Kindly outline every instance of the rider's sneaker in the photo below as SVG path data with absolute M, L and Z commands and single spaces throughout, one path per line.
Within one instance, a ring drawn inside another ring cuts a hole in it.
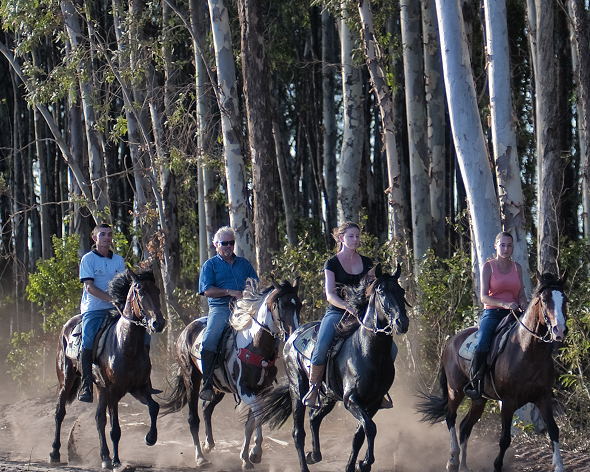
M 201 390 L 199 397 L 201 399 L 205 401 L 211 401 L 214 399 L 215 395 L 213 388 L 209 386 L 204 386 Z
M 78 393 L 78 400 L 82 402 L 92 403 L 93 401 L 93 393 L 91 388 L 87 385 L 83 385 L 80 389 Z

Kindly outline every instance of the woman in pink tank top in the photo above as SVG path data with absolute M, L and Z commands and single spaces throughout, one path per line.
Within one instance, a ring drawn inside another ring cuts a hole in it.
M 486 262 L 483 266 L 481 272 L 481 298 L 484 308 L 479 325 L 477 341 L 470 371 L 471 381 L 465 388 L 465 394 L 474 400 L 482 395 L 479 387 L 479 380 L 482 376 L 480 371 L 485 362 L 493 337 L 494 332 L 501 320 L 513 310 L 524 310 L 527 305 L 527 301 L 524 290 L 522 267 L 511 259 L 514 247 L 512 235 L 507 232 L 501 232 L 496 236 L 494 247 L 496 251 L 496 257 Z

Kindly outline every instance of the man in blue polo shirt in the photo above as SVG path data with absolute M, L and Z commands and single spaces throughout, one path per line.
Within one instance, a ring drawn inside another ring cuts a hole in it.
M 92 238 L 96 244 L 94 249 L 82 257 L 80 264 L 80 280 L 84 285 L 80 309 L 82 316 L 82 350 L 81 357 L 82 385 L 78 393 L 78 400 L 92 403 L 93 399 L 93 383 L 92 368 L 94 339 L 105 317 L 113 307 L 112 298 L 107 292 L 109 283 L 117 273 L 125 271 L 125 265 L 122 257 L 113 253 L 111 249 L 113 234 L 111 227 L 107 224 L 100 224 L 94 228 Z
M 200 394 L 201 399 L 209 401 L 213 399 L 214 393 L 211 381 L 218 345 L 224 328 L 228 323 L 231 313 L 229 305 L 231 300 L 241 298 L 247 278 L 259 279 L 255 270 L 248 260 L 234 254 L 235 238 L 235 232 L 231 227 L 225 226 L 218 230 L 214 236 L 213 241 L 217 254 L 203 264 L 199 279 L 199 294 L 208 297 L 209 313 L 203 339 L 201 356 L 203 375 L 203 384 Z

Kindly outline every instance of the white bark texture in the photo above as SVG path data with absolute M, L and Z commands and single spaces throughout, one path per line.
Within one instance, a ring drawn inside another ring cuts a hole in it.
M 223 0 L 208 0 L 217 69 L 218 85 L 217 96 L 221 115 L 229 212 L 230 216 L 230 224 L 236 233 L 236 253 L 252 261 L 254 260 L 254 241 L 251 221 L 248 215 L 248 202 L 244 161 L 238 132 L 239 128 L 235 65 L 234 61 L 228 12 Z
M 474 84 L 470 62 L 466 35 L 463 23 L 462 13 L 459 0 L 436 0 L 446 94 L 455 149 L 466 189 L 473 233 L 479 267 L 483 265 L 488 258 L 494 255 L 494 238 L 501 228 L 498 202 L 489 164 L 482 127 L 480 121 Z
M 525 206 L 520 177 L 516 136 L 512 111 L 510 80 L 510 69 L 506 6 L 505 0 L 486 0 L 484 5 L 487 43 L 491 122 L 494 158 L 496 166 L 497 185 L 504 230 L 511 232 L 514 238 L 514 250 L 512 258 L 522 266 L 526 294 L 530 297 L 531 287 L 526 234 Z
M 427 121 L 425 97 L 423 49 L 421 39 L 421 26 L 420 3 L 416 0 L 401 0 L 401 27 L 403 48 L 406 106 L 411 182 L 411 198 L 413 249 L 416 268 L 432 244 L 432 220 L 430 202 L 429 158 L 428 153 Z
M 388 190 L 390 210 L 390 220 L 393 238 L 398 241 L 403 241 L 405 234 L 405 227 L 403 215 L 403 198 L 401 186 L 401 177 L 400 162 L 397 150 L 395 132 L 395 116 L 391 91 L 388 86 L 382 56 L 375 38 L 375 31 L 372 13 L 369 0 L 360 0 L 358 4 L 359 13 L 362 25 L 362 35 L 369 71 L 374 92 L 377 98 L 381 117 L 383 133 L 383 141 L 387 158 L 389 186 Z
M 425 86 L 427 114 L 428 146 L 430 157 L 430 208 L 432 216 L 432 245 L 436 255 L 441 257 L 445 255 L 446 239 L 446 221 L 445 217 L 446 189 L 445 181 L 446 175 L 446 156 L 445 149 L 446 121 L 444 97 L 444 85 L 440 55 L 438 28 L 435 4 L 434 0 L 422 0 L 422 33 L 424 54 Z
M 347 18 L 344 2 L 340 31 L 343 96 L 343 112 L 344 118 L 342 144 L 339 168 L 339 181 L 338 192 L 339 222 L 352 221 L 359 222 L 360 202 L 359 182 L 364 136 L 364 120 L 362 74 L 360 68 L 353 63 L 353 52 L 357 35 L 347 24 Z
M 94 92 L 91 81 L 92 74 L 91 65 L 88 61 L 81 60 L 78 67 L 80 90 L 87 142 L 89 165 L 89 170 L 93 199 L 99 212 L 110 206 L 107 189 L 106 173 L 104 163 L 102 149 L 100 144 L 101 140 L 95 127 L 96 121 L 96 114 L 92 102 L 94 98 Z M 80 47 L 80 40 L 83 36 L 81 30 L 81 19 L 72 2 L 66 1 L 61 6 L 71 47 L 73 51 Z M 102 214 L 103 219 L 108 215 Z

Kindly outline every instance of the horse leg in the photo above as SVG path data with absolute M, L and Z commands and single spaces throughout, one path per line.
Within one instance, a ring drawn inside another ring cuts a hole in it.
M 294 441 L 295 447 L 297 451 L 300 464 L 301 472 L 309 472 L 309 469 L 306 460 L 304 448 L 305 448 L 305 434 L 306 436 L 304 425 L 305 407 L 301 400 L 302 396 L 298 394 L 301 389 L 295 393 L 292 386 L 291 389 L 293 424 L 292 434 Z
M 459 472 L 472 472 L 467 465 L 467 444 L 474 425 L 478 422 L 485 408 L 487 400 L 483 398 L 475 401 L 472 401 L 468 413 L 462 421 L 460 425 L 459 436 L 460 456 Z
M 113 401 L 113 405 L 109 405 L 109 413 L 111 429 L 110 433 L 111 439 L 113 446 L 113 454 L 112 467 L 115 469 L 121 466 L 121 463 L 119 457 L 119 443 L 121 435 L 121 430 L 119 422 L 118 413 L 118 403 Z
M 242 469 L 251 469 L 254 467 L 248 455 L 250 440 L 255 428 L 256 424 L 255 416 L 253 415 L 251 407 L 248 412 L 248 416 L 245 425 L 245 433 L 244 442 L 240 453 L 240 457 L 242 461 Z
M 355 464 L 358 454 L 366 436 L 367 442 L 367 448 L 364 460 L 357 465 L 360 472 L 369 472 L 374 461 L 374 442 L 377 430 L 376 426 L 371 417 L 375 414 L 376 410 L 369 412 L 365 411 L 359 404 L 354 394 L 348 398 L 348 403 L 347 408 L 359 423 L 353 439 L 353 445 L 350 457 L 345 470 L 348 472 L 354 472 L 355 468 Z
M 254 446 L 250 452 L 249 457 L 250 461 L 255 464 L 260 463 L 262 458 L 263 451 L 262 446 L 263 438 L 262 431 L 262 427 L 258 420 L 254 430 Z
M 106 412 L 107 406 L 106 395 L 106 391 L 103 389 L 98 391 L 98 403 L 95 415 L 96 426 L 99 434 L 100 453 L 103 469 L 112 469 L 112 464 L 109 449 L 106 440 L 105 430 L 106 426 Z
M 202 446 L 203 452 L 208 453 L 215 447 L 215 444 L 212 431 L 212 425 L 211 418 L 215 407 L 223 398 L 225 394 L 222 392 L 216 392 L 213 400 L 209 401 L 203 401 L 203 417 L 205 424 L 205 440 Z M 198 392 L 196 392 L 196 396 L 198 399 Z M 198 420 L 197 422 L 197 429 L 198 427 Z
M 319 431 L 322 420 L 331 412 L 336 404 L 336 401 L 325 399 L 321 402 L 320 407 L 312 410 L 310 416 L 310 427 L 312 438 L 312 452 L 308 452 L 306 456 L 306 460 L 308 464 L 314 464 L 322 460 L 322 456 L 320 446 Z
M 551 400 L 550 398 L 545 398 L 536 404 L 540 411 L 544 420 L 547 425 L 548 433 L 551 440 L 553 453 L 552 464 L 555 468 L 555 472 L 565 472 L 560 450 L 559 435 L 559 429 L 555 421 L 552 409 Z
M 446 417 L 446 424 L 451 438 L 450 457 L 446 466 L 447 471 L 458 471 L 460 463 L 460 449 L 459 442 L 457 438 L 457 431 L 456 427 L 457 411 L 464 397 L 461 390 L 460 393 L 452 391 L 453 395 L 449 395 L 449 399 L 447 405 L 448 411 Z
M 150 428 L 145 437 L 145 441 L 148 446 L 152 446 L 156 444 L 157 440 L 157 418 L 160 408 L 159 404 L 152 398 L 151 391 L 152 391 L 151 382 L 150 382 L 140 389 L 134 390 L 130 393 L 144 405 L 148 407 L 150 418 Z
M 514 413 L 516 409 L 515 404 L 504 401 L 502 404 L 501 415 L 501 419 L 502 429 L 499 443 L 500 447 L 500 451 L 494 462 L 494 471 L 499 472 L 502 470 L 505 453 L 511 443 L 511 426 Z

